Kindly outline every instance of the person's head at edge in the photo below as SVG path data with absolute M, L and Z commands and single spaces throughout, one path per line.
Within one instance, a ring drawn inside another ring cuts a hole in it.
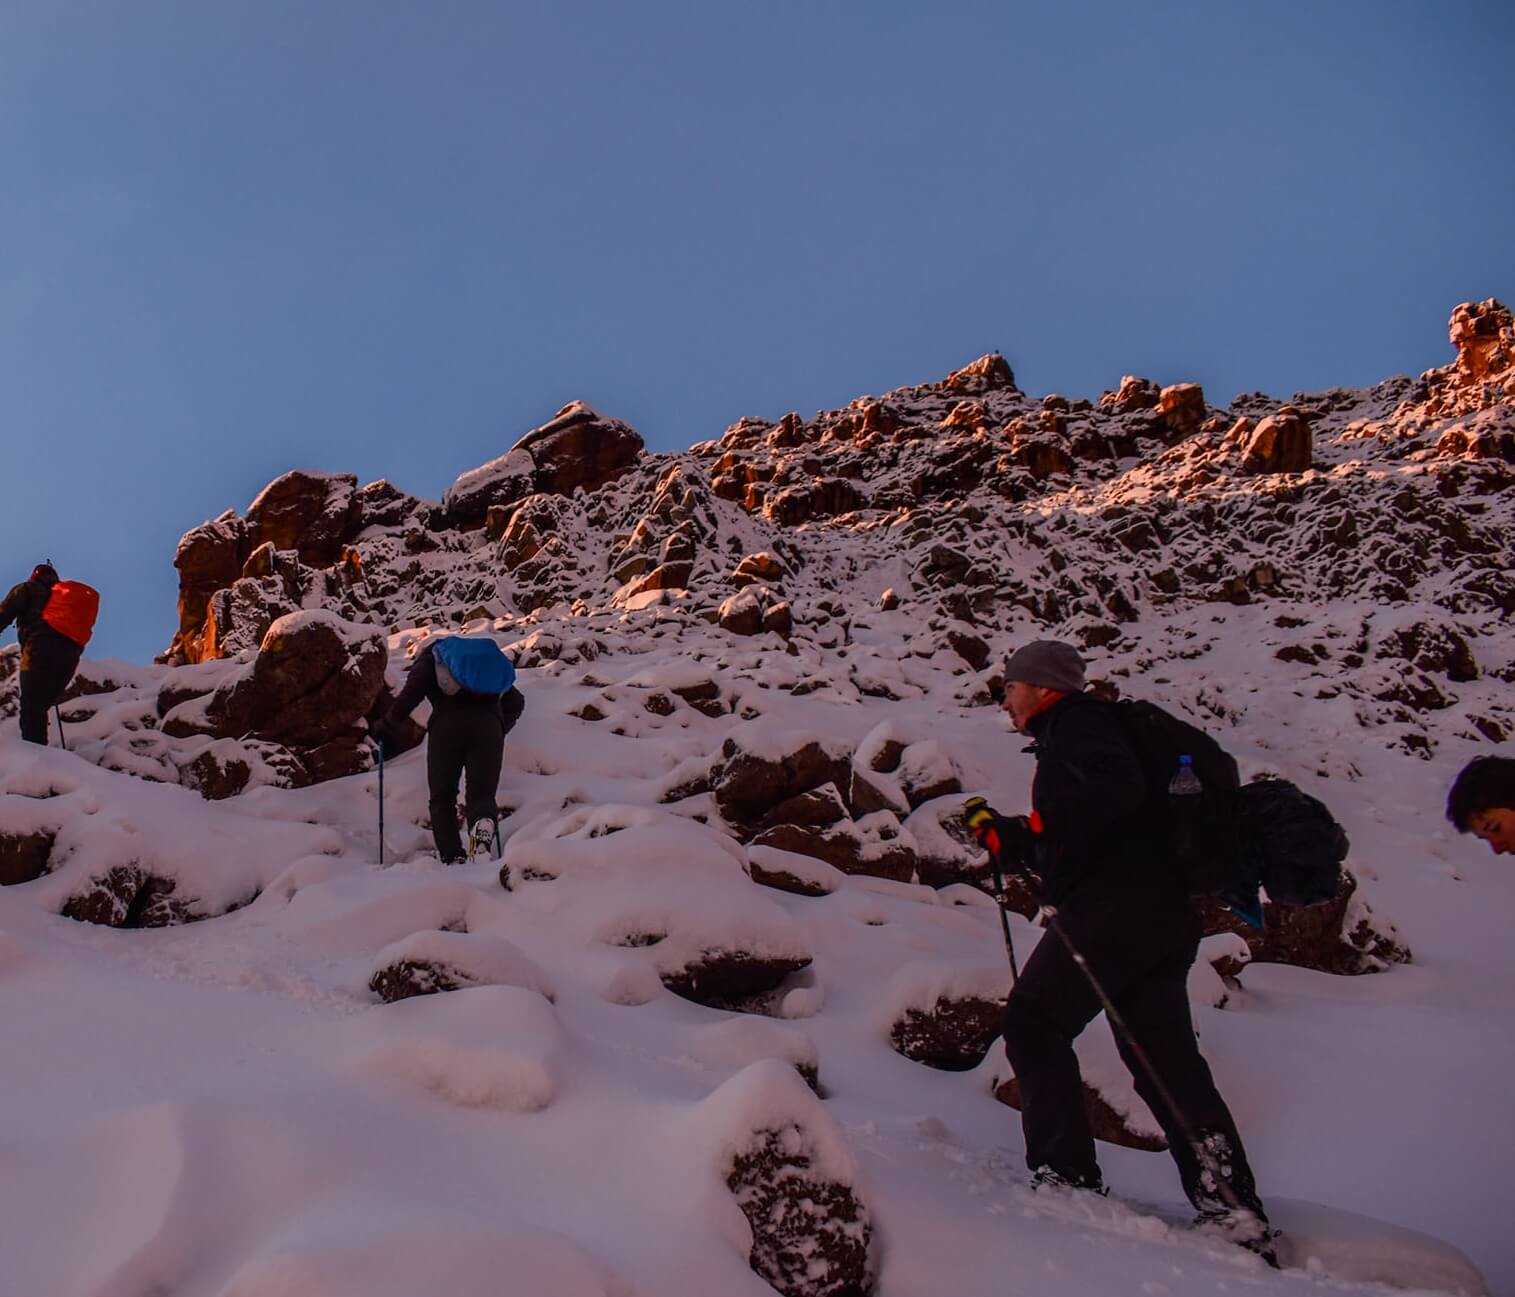
M 1459 773 L 1448 794 L 1446 813 L 1449 821 L 1462 833 L 1470 833 L 1487 843 L 1496 855 L 1515 854 L 1515 759 L 1481 756 L 1468 763 Z
M 1083 691 L 1085 684 L 1085 665 L 1081 656 L 1073 646 L 1062 641 L 1038 640 L 1022 646 L 1009 656 L 1005 666 L 1005 688 L 1001 706 L 1018 732 L 1027 733 L 1033 720 L 1067 695 Z

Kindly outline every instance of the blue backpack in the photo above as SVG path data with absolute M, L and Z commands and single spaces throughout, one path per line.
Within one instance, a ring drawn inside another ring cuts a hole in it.
M 433 650 L 438 685 L 444 694 L 455 696 L 464 693 L 493 697 L 501 696 L 512 688 L 515 680 L 515 669 L 509 658 L 492 639 L 450 636 L 436 641 Z

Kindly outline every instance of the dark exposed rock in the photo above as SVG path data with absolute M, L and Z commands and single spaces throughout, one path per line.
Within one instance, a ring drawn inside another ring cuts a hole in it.
M 753 845 L 772 847 L 821 860 L 848 874 L 857 874 L 908 882 L 915 873 L 915 852 L 908 846 L 877 833 L 867 834 L 853 821 L 848 820 L 825 828 L 782 824 L 766 829 L 753 839 Z M 898 837 L 897 820 L 893 836 Z
M 580 401 L 564 407 L 552 421 L 524 435 L 507 454 L 459 477 L 443 495 L 443 512 L 449 526 L 472 530 L 485 526 L 491 506 L 510 505 L 534 493 L 568 495 L 580 487 L 591 491 L 616 479 L 634 466 L 644 445 L 637 431 L 617 420 L 605 418 Z
M 403 999 L 455 990 L 472 983 L 455 970 L 430 961 L 403 959 L 376 971 L 369 980 L 369 989 L 380 995 L 385 1003 L 392 1003 Z
M 1185 383 L 1162 388 L 1156 408 L 1171 439 L 1189 436 L 1198 431 L 1206 416 L 1206 407 L 1202 388 L 1199 384 Z
M 1242 460 L 1242 472 L 1250 474 L 1285 473 L 1299 473 L 1309 471 L 1313 458 L 1313 440 L 1310 426 L 1297 409 L 1286 407 L 1263 419 L 1249 438 Z
M 749 1263 L 753 1271 L 783 1297 L 866 1297 L 873 1287 L 869 1255 L 872 1232 L 870 1213 L 851 1188 L 826 1179 L 818 1173 L 807 1150 L 807 1135 L 799 1127 L 758 1131 L 756 1147 L 735 1157 L 726 1182 L 751 1226 L 753 1239 Z
M 940 999 L 928 1012 L 911 1007 L 891 1028 L 891 1044 L 896 1051 L 911 1059 L 942 1070 L 968 1071 L 982 1062 L 990 1047 L 1000 1035 L 1004 1001 L 971 997 L 960 999 Z
M 783 757 L 775 758 L 744 749 L 739 734 L 725 739 L 720 762 L 712 774 L 716 801 L 724 817 L 733 824 L 756 826 L 774 807 L 789 798 L 829 784 L 846 788 L 851 765 L 847 755 L 831 753 L 819 740 L 802 741 Z
M 312 473 L 297 470 L 283 475 L 267 485 L 249 508 L 246 521 L 247 543 L 251 551 L 268 544 L 275 551 L 296 551 L 300 561 L 314 567 L 327 567 L 339 559 L 343 544 L 355 535 L 363 509 L 355 475 Z
M 213 749 L 208 749 L 180 768 L 181 784 L 200 792 L 207 800 L 221 800 L 240 794 L 247 786 L 251 773 L 248 763 L 241 758 L 224 756 Z
M 764 819 L 766 825 L 786 824 L 813 827 L 828 827 L 848 817 L 848 809 L 834 783 L 829 783 L 786 799 L 769 810 Z
M 387 655 L 382 637 L 375 631 L 364 633 L 329 614 L 303 614 L 287 623 L 275 623 L 249 668 L 215 692 L 205 709 L 206 731 L 226 738 L 252 735 L 275 742 L 317 747 L 352 727 L 370 713 L 382 687 Z
M 69 898 L 62 907 L 61 914 L 77 921 L 118 928 L 147 928 L 169 926 L 191 921 L 195 918 L 188 900 L 175 896 L 176 881 L 155 876 L 138 863 L 132 863 L 113 867 L 103 874 L 91 878 L 86 890 Z
M 16 885 L 34 880 L 48 872 L 49 861 L 56 834 L 46 831 L 20 832 L 0 831 L 0 886 Z
M 662 973 L 662 981 L 668 989 L 681 997 L 712 1008 L 729 1009 L 742 1006 L 745 1002 L 773 991 L 788 977 L 809 965 L 811 959 L 761 956 L 742 950 L 708 950 L 679 970 Z

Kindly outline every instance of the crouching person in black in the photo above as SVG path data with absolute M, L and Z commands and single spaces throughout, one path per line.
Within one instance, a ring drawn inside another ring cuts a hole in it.
M 42 616 L 60 576 L 49 563 L 37 564 L 28 580 L 13 587 L 0 606 L 0 632 L 15 621 L 22 652 L 19 675 L 19 716 L 22 739 L 44 745 L 48 743 L 48 712 L 61 698 L 79 664 L 84 647 L 52 627 Z
M 385 755 L 393 751 L 398 728 L 424 698 L 432 706 L 428 730 L 427 765 L 432 832 L 439 858 L 445 863 L 463 862 L 472 852 L 492 846 L 497 828 L 497 791 L 502 765 L 504 739 L 524 711 L 524 698 L 513 682 L 515 672 L 498 648 L 500 675 L 486 679 L 486 684 L 505 686 L 483 692 L 460 685 L 444 662 L 439 670 L 437 641 L 423 648 L 411 666 L 404 688 L 384 718 L 370 729 Z M 457 802 L 460 780 L 466 775 L 465 817 L 471 834 L 468 852 L 464 849 L 457 822 Z M 491 641 L 459 639 L 455 642 L 473 648 L 494 647 Z
M 1163 827 L 1153 816 L 1142 768 L 1115 707 L 1084 692 L 1084 663 L 1072 645 L 1041 640 L 1018 649 L 1007 663 L 1004 708 L 1019 731 L 1034 737 L 1037 763 L 1032 795 L 1030 862 L 1042 879 L 1042 902 L 1055 916 L 1008 996 L 1004 1019 L 1005 1050 L 1020 1084 L 1027 1163 L 1036 1187 L 1058 1186 L 1104 1192 L 1073 1042 L 1104 1006 L 1094 980 L 1116 1009 L 1109 1016 L 1122 1059 L 1165 1133 L 1186 1193 L 1205 1223 L 1276 1264 L 1267 1222 L 1235 1123 L 1197 1046 L 1185 983 L 1202 933 L 1182 882 L 1165 857 Z

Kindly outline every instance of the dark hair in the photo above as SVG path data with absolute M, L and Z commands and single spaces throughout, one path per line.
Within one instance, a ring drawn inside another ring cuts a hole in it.
M 1515 810 L 1515 759 L 1481 756 L 1468 763 L 1458 775 L 1448 794 L 1446 816 L 1460 832 L 1467 832 L 1472 819 L 1481 812 L 1497 808 Z

